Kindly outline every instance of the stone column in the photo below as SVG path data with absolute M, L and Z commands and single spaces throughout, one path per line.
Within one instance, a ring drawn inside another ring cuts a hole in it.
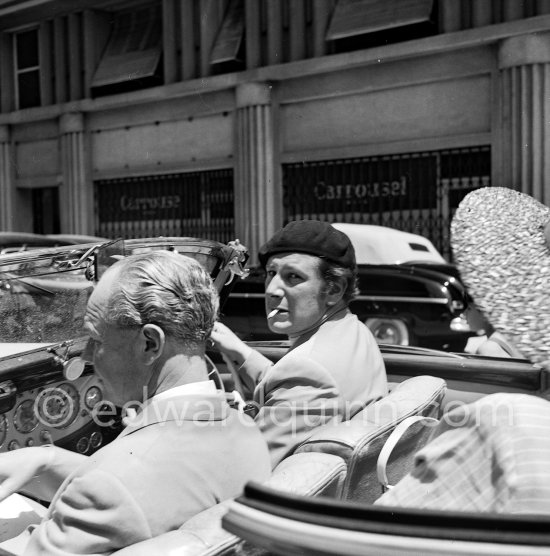
M 60 122 L 62 169 L 63 180 L 60 189 L 61 229 L 66 233 L 93 235 L 95 231 L 93 224 L 94 220 L 92 184 L 88 177 L 88 168 L 85 144 L 84 118 L 82 113 L 67 113 L 60 116 Z
M 282 196 L 279 182 L 275 151 L 274 130 L 271 95 L 271 85 L 264 83 L 250 83 L 241 85 L 237 88 L 236 95 L 237 115 L 236 119 L 237 133 L 237 154 L 235 177 L 235 221 L 236 235 L 249 250 L 252 264 L 256 262 L 259 246 L 267 240 L 282 224 Z
M 8 125 L 0 125 L 0 230 L 7 231 L 14 230 L 15 192 L 14 177 L 12 159 L 13 161 L 13 152 L 11 143 L 10 131 Z
M 493 157 L 497 164 L 494 174 L 497 178 L 494 185 L 502 185 L 522 191 L 534 197 L 545 204 L 550 204 L 550 33 L 512 37 L 501 42 L 499 53 L 499 96 L 500 102 L 497 145 L 500 141 L 499 155 Z

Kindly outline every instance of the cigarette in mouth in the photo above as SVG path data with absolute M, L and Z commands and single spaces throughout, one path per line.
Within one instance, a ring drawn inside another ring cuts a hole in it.
M 274 309 L 268 314 L 267 318 L 269 319 L 274 317 L 279 311 L 279 309 Z

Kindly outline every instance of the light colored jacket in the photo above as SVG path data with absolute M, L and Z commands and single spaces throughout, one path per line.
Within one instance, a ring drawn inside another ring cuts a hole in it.
M 384 362 L 378 346 L 369 329 L 348 310 L 343 310 L 314 331 L 297 339 L 287 354 L 275 364 L 254 350 L 238 370 L 245 385 L 254 384 L 253 402 L 257 405 L 259 410 L 255 418 L 268 443 L 273 467 L 310 436 L 313 429 L 333 419 L 348 419 L 367 405 L 386 395 L 388 391 Z
M 239 495 L 248 480 L 263 481 L 270 475 L 269 458 L 265 441 L 252 420 L 228 407 L 223 394 L 199 395 L 167 395 L 165 391 L 162 398 L 148 405 L 133 424 L 126 427 L 118 438 L 90 457 L 64 481 L 53 499 L 45 518 L 33 531 L 25 551 L 26 555 L 108 554 L 118 549 L 180 527 L 189 518 L 225 499 Z

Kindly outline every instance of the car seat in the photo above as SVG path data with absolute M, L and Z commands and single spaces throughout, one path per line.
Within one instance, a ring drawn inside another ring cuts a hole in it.
M 172 554 L 176 556 L 220 556 L 234 553 L 244 541 L 223 529 L 221 523 L 222 518 L 232 500 L 226 500 L 198 514 L 183 524 L 179 529 L 168 532 L 155 538 L 140 542 L 115 552 L 112 556 L 148 556 Z M 347 467 L 341 457 L 330 454 L 316 453 L 302 453 L 289 456 L 277 465 L 266 485 L 285 492 L 310 496 L 327 496 L 340 498 Z
M 366 407 L 348 421 L 327 424 L 315 430 L 311 437 L 296 449 L 295 453 L 321 452 L 340 456 L 347 464 L 347 472 L 342 493 L 343 499 L 373 503 L 383 492 L 377 474 L 377 463 L 380 453 L 388 438 L 397 425 L 412 416 L 439 417 L 441 413 L 441 406 L 446 390 L 446 382 L 442 379 L 429 376 L 418 376 L 406 380 L 394 386 L 386 397 Z M 434 428 L 430 421 L 421 420 L 414 423 L 406 430 L 393 450 L 387 464 L 386 472 L 390 483 L 394 484 L 409 471 L 412 466 L 414 453 L 428 442 Z

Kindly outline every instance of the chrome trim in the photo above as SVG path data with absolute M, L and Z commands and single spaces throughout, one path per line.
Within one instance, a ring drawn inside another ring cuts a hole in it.
M 470 326 L 466 317 L 462 314 L 451 320 L 450 325 L 451 330 L 458 332 L 474 332 Z
M 390 296 L 371 296 L 359 295 L 354 298 L 353 301 L 359 300 L 360 301 L 393 301 L 413 303 L 423 303 L 444 305 L 448 305 L 448 298 L 426 298 L 422 297 Z
M 382 554 L 391 554 L 397 556 L 439 556 L 443 553 L 447 556 L 467 556 L 473 554 L 487 556 L 542 556 L 548 554 L 548 546 L 487 542 L 479 541 L 474 539 L 470 541 L 428 537 L 396 535 L 391 533 L 391 525 L 387 533 L 382 532 L 356 531 L 291 519 L 246 506 L 237 502 L 233 501 L 223 519 L 223 528 L 258 547 L 266 549 L 273 555 L 304 554 L 319 556 L 329 554 L 337 554 L 341 556 L 378 556 Z
M 260 299 L 258 298 L 264 299 L 265 295 L 263 294 L 249 293 L 232 293 L 231 292 L 230 297 L 234 298 L 255 299 Z
M 385 302 L 392 301 L 412 303 L 423 303 L 443 305 L 448 305 L 448 298 L 434 298 L 395 296 L 370 296 L 360 295 L 355 297 L 352 301 L 380 301 L 378 302 L 387 301 Z M 230 297 L 234 298 L 249 299 L 264 299 L 265 295 L 257 293 L 231 293 Z

